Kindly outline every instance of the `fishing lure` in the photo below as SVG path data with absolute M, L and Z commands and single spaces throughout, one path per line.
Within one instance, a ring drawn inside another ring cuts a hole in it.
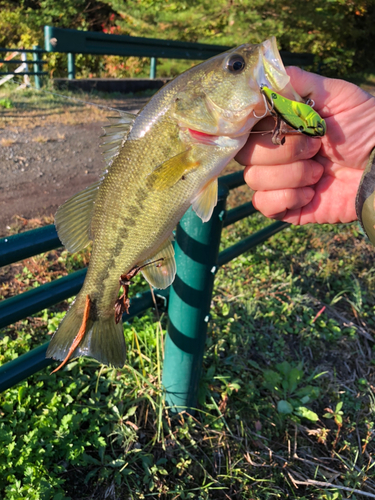
M 310 99 L 305 103 L 294 101 L 286 98 L 277 93 L 263 84 L 260 88 L 265 100 L 267 111 L 276 118 L 276 124 L 273 133 L 272 141 L 276 144 L 282 144 L 284 140 L 280 137 L 291 133 L 302 133 L 314 137 L 321 137 L 325 135 L 326 131 L 326 123 L 312 107 L 314 102 Z M 284 125 L 284 123 L 291 127 L 293 131 L 288 130 Z

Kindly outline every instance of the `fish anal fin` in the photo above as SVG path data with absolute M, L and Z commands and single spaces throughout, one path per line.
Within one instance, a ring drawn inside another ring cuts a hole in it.
M 196 214 L 201 218 L 203 222 L 207 222 L 211 217 L 213 211 L 217 203 L 218 197 L 218 183 L 217 178 L 212 179 L 204 187 L 193 202 L 192 207 Z
M 141 266 L 146 266 L 141 269 L 141 271 L 144 277 L 153 287 L 161 289 L 167 288 L 174 280 L 176 272 L 176 264 L 174 254 L 174 250 L 172 242 L 174 238 L 170 237 L 168 239 L 153 256 L 141 263 Z M 150 265 L 146 264 L 150 263 Z
M 83 249 L 91 242 L 90 228 L 91 218 L 94 204 L 100 183 L 99 181 L 69 199 L 62 205 L 60 206 L 55 215 L 55 224 L 60 240 L 69 251 L 73 253 Z
M 167 160 L 156 168 L 150 175 L 149 177 L 152 188 L 158 191 L 166 190 L 174 185 L 190 172 L 196 170 L 201 163 L 191 158 L 191 150 L 189 149 Z

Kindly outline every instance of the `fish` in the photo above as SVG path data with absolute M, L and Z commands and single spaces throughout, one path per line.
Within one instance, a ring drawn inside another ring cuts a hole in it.
M 303 102 L 291 85 L 276 45 L 276 38 L 272 38 L 259 44 L 244 44 L 205 61 L 178 76 L 157 92 L 138 114 L 122 113 L 106 127 L 102 145 L 106 166 L 102 179 L 66 201 L 58 210 L 55 217 L 55 223 L 60 240 L 70 252 L 77 252 L 92 243 L 91 257 L 86 277 L 82 288 L 50 341 L 46 357 L 62 361 L 56 371 L 66 364 L 72 357 L 89 356 L 106 365 L 121 367 L 126 363 L 126 350 L 121 315 L 129 308 L 128 290 L 132 278 L 140 271 L 151 286 L 162 289 L 166 288 L 173 282 L 176 272 L 173 244 L 173 230 L 190 205 L 203 222 L 209 221 L 217 201 L 218 191 L 218 177 L 225 167 L 245 144 L 254 125 L 259 121 L 264 110 L 264 99 L 260 89 L 264 86 L 290 99 Z M 124 292 L 119 298 L 120 287 Z
M 372 245 L 375 246 L 375 166 L 375 147 L 371 152 L 360 182 L 357 192 L 355 202 L 355 207 L 358 220 L 364 232 L 369 239 Z

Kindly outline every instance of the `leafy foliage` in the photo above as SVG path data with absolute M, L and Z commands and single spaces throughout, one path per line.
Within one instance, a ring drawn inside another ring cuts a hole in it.
M 325 74 L 342 76 L 349 72 L 362 71 L 375 66 L 375 56 L 372 50 L 373 28 L 375 17 L 375 6 L 372 0 L 311 0 L 307 2 L 300 0 L 291 0 L 286 4 L 277 0 L 233 0 L 220 0 L 213 2 L 206 0 L 181 1 L 149 0 L 71 0 L 25 0 L 15 3 L 10 0 L 0 0 L 1 17 L 0 22 L 0 46 L 19 46 L 30 47 L 34 44 L 43 45 L 43 26 L 47 24 L 67 28 L 100 31 L 107 33 L 211 43 L 233 46 L 246 42 L 258 43 L 273 35 L 277 36 L 279 47 L 283 50 L 298 52 L 309 52 L 316 55 L 315 70 L 319 68 Z M 123 58 L 115 56 L 96 57 L 79 55 L 76 61 L 78 71 L 84 76 L 147 76 L 149 65 L 147 58 Z M 158 72 L 159 76 L 173 76 L 192 65 L 190 61 L 169 61 L 159 60 Z M 64 71 L 65 57 L 59 54 L 50 54 L 48 58 L 49 68 L 56 75 Z
M 162 346 L 157 324 L 152 311 L 124 327 L 129 361 L 123 370 L 105 368 L 90 359 L 73 360 L 62 372 L 51 375 L 45 370 L 0 395 L 0 435 L 4 446 L 0 447 L 0 496 L 7 500 L 23 498 L 40 499 L 130 498 L 233 499 L 303 498 L 342 499 L 342 490 L 319 491 L 313 486 L 294 488 L 288 477 L 327 481 L 327 473 L 338 486 L 365 490 L 374 486 L 374 474 L 366 455 L 374 452 L 373 430 L 375 374 L 371 360 L 371 347 L 362 330 L 370 337 L 375 331 L 373 291 L 373 251 L 358 234 L 357 225 L 313 228 L 290 228 L 275 236 L 265 244 L 228 264 L 218 273 L 199 396 L 199 409 L 194 417 L 184 414 L 173 418 L 165 410 L 159 376 Z M 8 328 L 0 342 L 0 362 L 5 363 L 45 340 L 47 330 L 54 330 L 63 313 L 57 307 L 54 313 L 45 311 Z M 85 264 L 87 253 L 72 256 L 53 252 L 36 262 L 25 261 L 15 280 L 15 286 L 30 287 L 58 263 L 74 270 Z M 224 230 L 223 248 L 268 223 L 259 214 Z M 143 290 L 146 284 L 140 278 L 131 293 Z M 290 454 L 288 441 L 298 450 L 295 456 Z

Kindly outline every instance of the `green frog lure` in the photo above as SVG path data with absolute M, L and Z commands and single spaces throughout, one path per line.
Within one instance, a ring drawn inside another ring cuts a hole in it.
M 276 120 L 275 126 L 272 137 L 272 142 L 279 145 L 284 143 L 285 139 L 284 135 L 302 133 L 314 137 L 321 137 L 325 135 L 326 131 L 326 123 L 313 108 L 314 102 L 309 99 L 304 103 L 288 99 L 273 91 L 263 84 L 260 89 L 264 99 L 266 108 L 266 114 L 270 113 Z

